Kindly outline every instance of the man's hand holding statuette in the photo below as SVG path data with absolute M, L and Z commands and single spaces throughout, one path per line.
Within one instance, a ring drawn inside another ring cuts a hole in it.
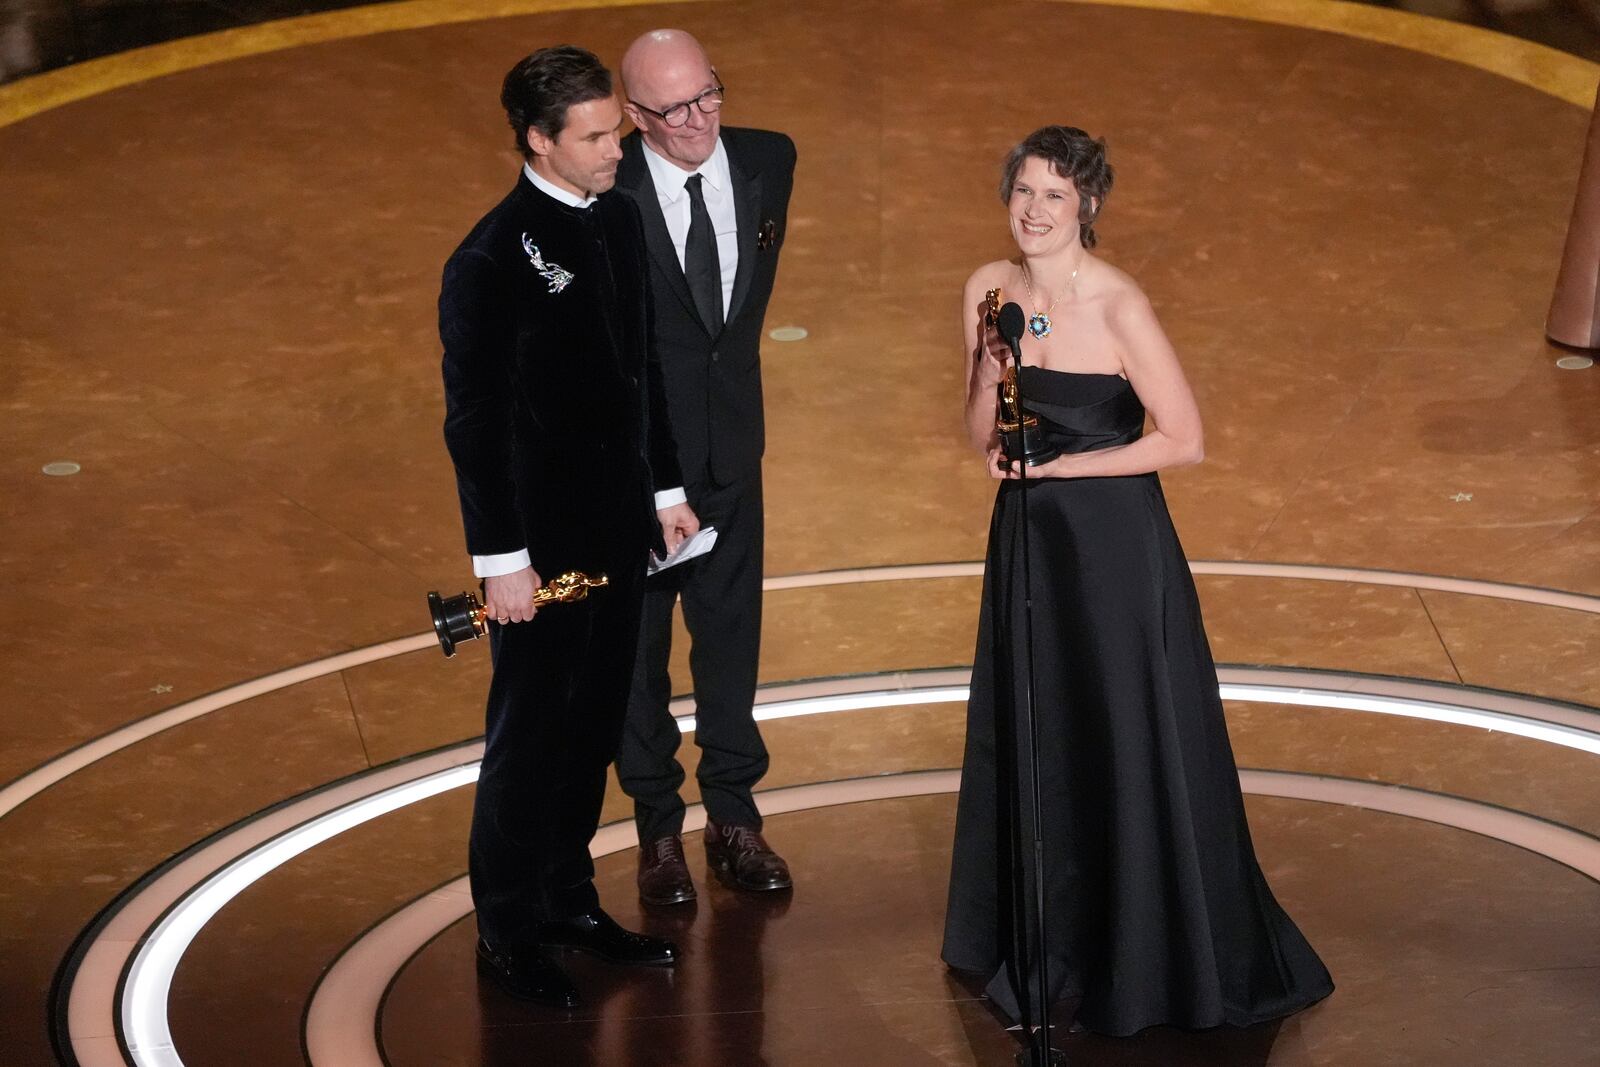
M 532 566 L 503 575 L 484 579 L 484 605 L 485 617 L 496 621 L 503 625 L 512 622 L 525 622 L 531 620 L 537 611 L 532 602 L 533 595 L 543 585 L 542 580 Z

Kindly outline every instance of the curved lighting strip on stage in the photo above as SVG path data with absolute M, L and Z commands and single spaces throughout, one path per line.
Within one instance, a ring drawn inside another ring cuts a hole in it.
M 345 831 L 394 810 L 477 781 L 479 766 L 476 760 L 396 785 L 342 806 L 273 837 L 209 876 L 199 890 L 166 913 L 151 932 L 127 971 L 122 1010 L 122 1029 L 127 1046 L 141 1064 L 179 1067 L 183 1063 L 172 1044 L 167 1022 L 167 1004 L 178 958 L 218 910 L 259 879 L 300 854 Z
M 206 839 L 130 889 L 99 921 L 72 977 L 66 1001 L 67 1029 L 71 1051 L 80 1064 L 126 1067 L 122 1044 L 125 1040 L 136 1064 L 175 1067 L 183 1062 L 172 1045 L 166 1018 L 166 995 L 179 958 L 207 919 L 252 882 L 303 850 L 294 840 L 301 834 L 307 848 L 388 811 L 476 780 L 482 745 L 478 741 L 369 771 L 281 804 Z M 118 993 L 125 971 L 128 978 L 126 989 Z
M 0 819 L 34 796 L 94 762 L 163 731 L 254 697 L 350 668 L 432 647 L 436 639 L 431 631 L 306 663 L 179 704 L 110 732 L 58 756 L 0 788 Z M 1202 575 L 1307 580 L 1423 589 L 1519 602 L 1600 615 L 1600 597 L 1529 586 L 1413 573 L 1318 565 L 1200 560 L 1189 563 L 1193 574 Z M 876 582 L 978 577 L 984 571 L 982 562 L 949 562 L 845 569 L 769 577 L 763 583 L 764 591 L 779 591 Z
M 0 87 L 0 127 L 77 100 L 166 75 L 261 54 L 368 35 L 519 15 L 535 15 L 569 10 L 646 5 L 660 0 L 398 0 L 267 21 L 259 24 L 181 38 L 67 66 Z
M 166 75 L 255 55 L 378 33 L 420 29 L 436 25 L 587 8 L 641 6 L 654 0 L 406 0 L 288 18 L 156 44 L 42 73 L 0 88 L 0 127 L 71 102 Z M 1594 63 L 1543 45 L 1482 28 L 1375 6 L 1319 0 L 1092 0 L 1102 4 L 1236 18 L 1343 35 L 1411 50 L 1485 70 L 1584 108 L 1590 105 L 1598 72 Z
M 68 1039 L 81 1067 L 120 1067 L 124 1062 L 115 1021 L 137 1067 L 182 1067 L 168 1024 L 166 1000 L 179 960 L 204 924 L 254 880 L 336 834 L 404 806 L 475 780 L 482 743 L 472 742 L 356 776 L 270 810 L 200 845 L 129 893 L 95 933 L 67 982 Z M 1400 715 L 1497 731 L 1600 754 L 1600 713 L 1573 705 L 1457 686 L 1342 673 L 1234 667 L 1218 672 L 1225 698 Z M 765 688 L 758 695 L 757 720 L 965 699 L 968 670 L 952 669 L 813 681 Z M 1456 806 L 1432 819 L 1519 844 L 1600 881 L 1600 839 L 1532 816 L 1460 798 L 1443 798 Z M 1326 800 L 1328 787 L 1308 783 L 1345 781 L 1283 772 L 1248 772 L 1268 794 Z M 1363 805 L 1401 812 L 1394 797 L 1436 797 L 1421 804 L 1438 815 L 1437 796 L 1399 786 L 1355 783 L 1339 787 L 1345 796 L 1361 795 Z M 835 784 L 821 783 L 763 794 L 763 810 L 779 798 L 830 796 Z M 605 835 L 606 846 L 626 847 L 634 830 L 625 822 Z M 693 730 L 693 715 L 681 714 L 680 730 Z M 886 782 L 905 775 L 864 780 Z
M 434 938 L 473 911 L 467 877 L 463 876 L 400 908 L 344 949 L 319 981 L 305 1015 L 303 1043 L 311 1067 L 388 1067 L 380 1045 L 381 1000 L 407 964 Z M 1344 805 L 1414 818 L 1474 833 L 1540 853 L 1600 882 L 1600 839 L 1532 816 L 1480 802 L 1403 786 L 1293 772 L 1241 769 L 1241 788 L 1249 794 Z M 860 778 L 760 793 L 764 816 L 864 801 L 954 792 L 959 788 L 960 772 L 949 770 Z M 602 828 L 590 850 L 597 859 L 632 847 L 637 842 L 631 819 Z M 702 829 L 705 811 L 697 803 L 686 811 L 685 830 Z
M 256 697 L 354 667 L 427 648 L 437 642 L 432 632 L 372 645 L 282 670 L 190 700 L 133 722 L 80 745 L 22 775 L 0 789 L 0 818 L 46 789 L 95 762 L 161 732 Z
M 1330 565 L 1240 561 L 1190 560 L 1190 571 L 1196 575 L 1271 578 L 1399 587 L 1470 595 L 1600 614 L 1600 597 L 1527 585 L 1408 572 Z M 769 591 L 889 581 L 979 577 L 984 573 L 982 561 L 877 566 L 770 577 L 764 580 L 763 589 Z

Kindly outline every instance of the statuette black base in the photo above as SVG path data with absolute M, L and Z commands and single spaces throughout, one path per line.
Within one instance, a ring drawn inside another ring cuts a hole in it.
M 1061 454 L 1061 450 L 1048 443 L 1033 416 L 1028 416 L 1019 430 L 1014 423 L 1004 423 L 999 426 L 1000 447 L 1008 461 L 1022 460 L 1029 467 L 1035 467 L 1051 462 Z
M 459 642 L 475 640 L 486 635 L 487 631 L 481 606 L 475 595 L 467 591 L 449 598 L 443 598 L 436 592 L 429 592 L 427 596 L 432 623 L 440 645 L 446 657 L 452 657 Z

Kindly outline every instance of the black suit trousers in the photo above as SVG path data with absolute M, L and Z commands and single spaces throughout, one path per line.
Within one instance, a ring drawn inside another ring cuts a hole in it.
M 642 537 L 627 563 L 614 562 L 605 569 L 611 583 L 578 603 L 545 606 L 529 622 L 488 626 L 494 668 L 487 708 L 486 747 L 475 800 L 470 839 L 470 878 L 480 934 L 493 945 L 514 946 L 528 938 L 531 923 L 580 915 L 598 906 L 589 847 L 600 817 L 608 765 L 614 760 L 622 732 L 636 648 L 644 574 Z
M 685 806 L 678 792 L 686 776 L 675 755 L 682 737 L 668 709 L 672 688 L 669 672 L 673 604 L 681 599 L 685 625 L 691 638 L 690 665 L 697 717 L 695 739 L 701 753 L 696 777 L 709 818 L 721 824 L 761 827 L 761 818 L 751 793 L 768 768 L 768 755 L 753 717 L 760 640 L 763 562 L 763 501 L 759 468 L 754 475 L 725 486 L 688 487 L 689 502 L 703 526 L 712 525 L 718 529 L 718 543 L 708 555 L 681 564 L 647 580 L 631 697 L 617 765 L 621 785 L 632 798 L 641 842 L 681 831 Z

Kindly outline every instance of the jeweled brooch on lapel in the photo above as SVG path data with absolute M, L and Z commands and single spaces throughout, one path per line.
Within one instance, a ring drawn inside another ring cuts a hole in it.
M 773 220 L 765 220 L 759 229 L 757 241 L 758 249 L 763 250 L 769 249 L 776 243 L 776 226 Z
M 522 246 L 530 261 L 542 278 L 548 282 L 548 293 L 553 294 L 560 293 L 575 277 L 573 273 L 553 263 L 546 263 L 537 247 L 525 232 L 522 236 Z

